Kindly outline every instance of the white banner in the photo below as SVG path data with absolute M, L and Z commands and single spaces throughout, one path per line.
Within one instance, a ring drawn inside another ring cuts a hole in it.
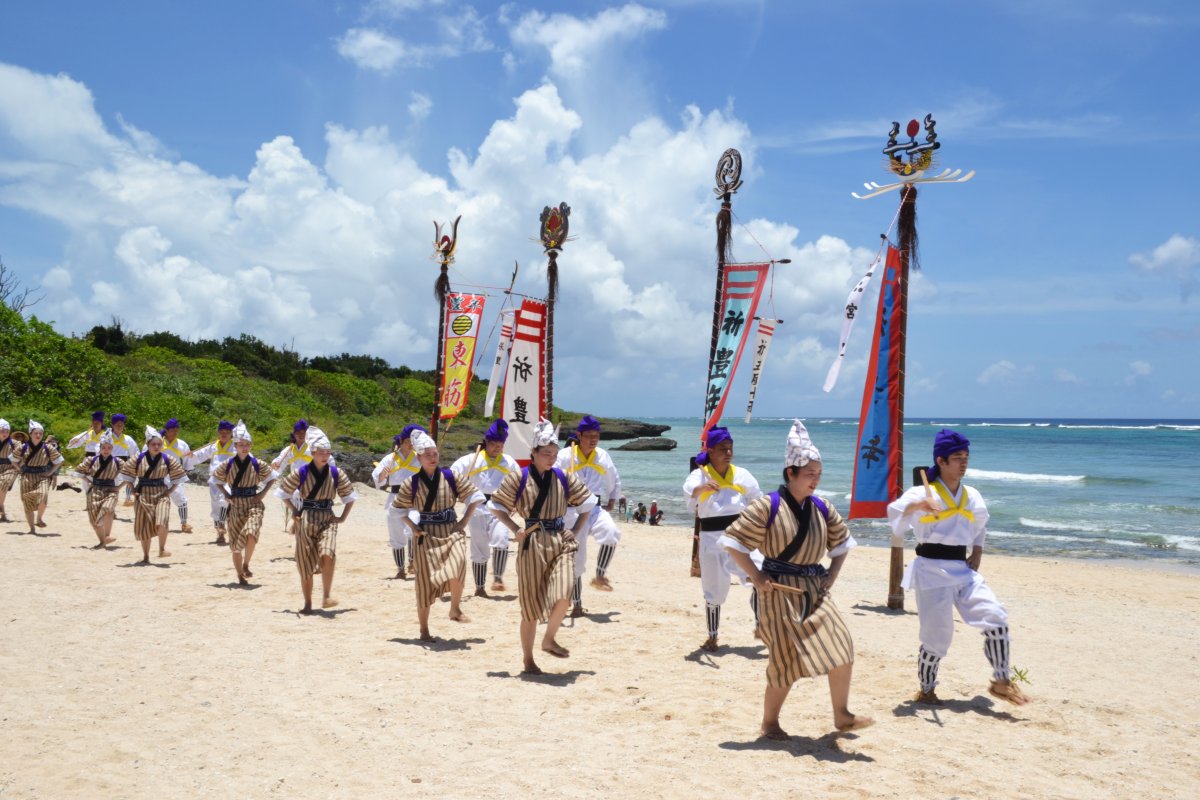
M 748 424 L 751 420 L 753 406 L 771 339 L 780 320 L 762 318 L 758 319 L 757 338 L 755 347 L 749 396 L 744 422 Z
M 525 299 L 515 319 L 512 346 L 510 350 L 501 404 L 502 416 L 509 425 L 509 434 L 504 451 L 523 465 L 529 464 L 532 447 L 534 426 L 545 413 L 545 399 L 543 369 L 543 350 L 545 338 L 546 308 L 544 303 Z
M 492 416 L 499 387 L 503 382 L 508 354 L 512 344 L 513 328 L 513 318 L 516 313 L 516 309 L 507 309 L 500 312 L 501 331 L 487 390 L 483 413 L 484 417 L 488 419 Z
M 878 253 L 867 273 L 856 285 L 849 294 L 843 312 L 843 323 L 840 343 L 838 353 L 828 373 L 822 391 L 831 392 L 837 381 L 845 356 L 849 338 L 854 322 L 861 308 L 862 298 L 880 261 L 880 256 Z

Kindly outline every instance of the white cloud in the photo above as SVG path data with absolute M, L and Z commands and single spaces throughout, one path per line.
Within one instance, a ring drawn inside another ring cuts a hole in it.
M 1187 301 L 1196 288 L 1200 273 L 1200 240 L 1175 234 L 1148 253 L 1136 253 L 1130 256 L 1130 262 L 1142 272 L 1174 278 L 1180 282 L 1181 300 Z
M 431 365 L 436 316 L 432 301 L 431 222 L 464 215 L 452 283 L 505 284 L 515 258 L 522 263 L 519 291 L 543 293 L 545 256 L 533 241 L 542 206 L 568 201 L 574 237 L 560 256 L 561 291 L 556 339 L 556 399 L 562 404 L 617 407 L 651 370 L 671 403 L 686 393 L 699 395 L 707 348 L 714 276 L 712 166 L 730 145 L 742 149 L 748 182 L 753 183 L 755 154 L 749 129 L 729 113 L 688 107 L 674 122 L 646 116 L 602 151 L 576 158 L 570 144 L 591 124 L 548 83 L 519 94 L 511 115 L 494 123 L 473 152 L 450 151 L 445 176 L 424 169 L 386 127 L 349 128 L 329 123 L 322 162 L 282 135 L 262 144 L 247 175 L 221 178 L 170 156 L 131 129 L 110 130 L 98 119 L 90 91 L 75 80 L 0 67 L 0 129 L 7 138 L 0 156 L 0 202 L 58 220 L 69 233 L 68 258 L 42 276 L 49 293 L 41 308 L 65 330 L 82 331 L 115 315 L 136 331 L 168 328 L 188 337 L 218 337 L 246 332 L 275 344 L 293 344 L 300 353 L 366 352 L 419 367 Z M 831 236 L 804 242 L 793 225 L 755 218 L 734 231 L 737 256 L 757 259 L 759 241 L 772 256 L 794 260 L 777 268 L 774 284 L 777 311 L 786 318 L 773 346 L 789 369 L 775 372 L 772 386 L 819 385 L 836 347 L 837 309 L 872 255 Z M 865 350 L 866 335 L 853 342 L 848 373 Z
M 1152 365 L 1144 361 L 1136 360 L 1129 364 L 1130 371 L 1124 381 L 1126 385 L 1134 385 L 1142 381 L 1153 373 L 1153 369 Z
M 1069 370 L 1062 368 L 1058 368 L 1055 372 L 1055 379 L 1060 382 L 1070 384 L 1081 384 L 1082 382 L 1078 376 Z
M 544 48 L 550 56 L 550 73 L 569 78 L 581 77 L 593 65 L 596 58 L 612 45 L 633 40 L 643 35 L 666 27 L 667 18 L 664 12 L 632 3 L 618 8 L 607 8 L 591 18 L 582 18 L 564 14 L 547 15 L 539 11 L 532 11 L 522 16 L 510 30 L 513 42 L 519 46 Z
M 989 366 L 982 371 L 977 378 L 977 382 L 984 385 L 993 384 L 1002 384 L 1010 381 L 1017 375 L 1017 368 L 1010 360 L 1002 360 Z
M 428 95 L 414 91 L 410 95 L 410 101 L 408 107 L 409 114 L 415 122 L 420 122 L 428 117 L 433 107 L 433 101 Z
M 336 49 L 340 55 L 356 64 L 359 68 L 381 72 L 389 72 L 402 61 L 417 62 L 419 54 L 402 40 L 376 29 L 368 28 L 352 28 L 336 40 Z
M 388 74 L 398 67 L 425 66 L 439 59 L 458 57 L 468 53 L 485 52 L 494 48 L 487 34 L 485 21 L 473 6 L 467 5 L 435 16 L 431 26 L 428 20 L 422 20 L 421 30 L 424 34 L 422 43 L 416 44 L 399 37 L 380 27 L 352 27 L 334 41 L 339 54 L 362 69 Z M 389 3 L 388 15 L 395 16 L 423 5 L 419 3 Z

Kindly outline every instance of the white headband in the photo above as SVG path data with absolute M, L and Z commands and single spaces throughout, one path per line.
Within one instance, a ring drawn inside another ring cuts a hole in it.
M 540 419 L 534 429 L 533 442 L 533 447 L 535 448 L 551 444 L 557 444 L 559 437 L 559 427 L 554 425 L 546 419 Z
M 44 428 L 41 424 L 33 420 L 29 420 L 28 430 L 31 434 L 35 430 L 44 432 Z
M 239 419 L 231 434 L 232 438 L 235 442 L 240 441 L 252 442 L 251 436 L 243 421 Z
M 158 429 L 154 428 L 153 426 L 147 425 L 145 429 L 145 441 L 148 443 L 156 439 L 163 442 L 163 436 Z
M 415 452 L 419 455 L 428 449 L 436 449 L 437 445 L 429 434 L 422 431 L 414 431 L 410 437 L 411 444 Z
M 813 443 L 804 425 L 797 418 L 788 434 L 785 459 L 786 466 L 794 466 L 803 467 L 811 461 L 821 461 L 821 455 Z

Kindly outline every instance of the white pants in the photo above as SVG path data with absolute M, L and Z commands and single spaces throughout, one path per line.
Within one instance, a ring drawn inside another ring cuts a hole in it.
M 575 566 L 575 577 L 580 577 L 586 572 L 587 554 L 587 542 L 589 535 L 595 538 L 599 545 L 617 545 L 620 540 L 620 531 L 609 513 L 600 506 L 596 506 L 590 511 L 591 519 L 577 539 L 578 547 Z M 578 512 L 569 508 L 564 516 L 564 525 L 569 529 L 573 527 L 579 516 Z
M 470 559 L 473 564 L 487 564 L 493 548 L 507 549 L 509 542 L 509 532 L 497 518 L 485 508 L 477 509 L 468 522 L 470 537 Z
M 169 495 L 172 502 L 177 508 L 181 507 L 187 504 L 187 498 L 184 492 L 183 483 L 179 483 L 172 487 Z
M 943 657 L 948 653 L 954 630 L 953 609 L 957 609 L 964 623 L 981 630 L 993 629 L 1006 627 L 1008 623 L 1007 613 L 981 575 L 972 572 L 971 580 L 961 584 L 915 590 L 920 626 L 920 641 L 925 650 L 939 657 Z
M 211 516 L 214 524 L 221 524 L 221 511 L 229 506 L 228 497 L 219 485 L 209 482 L 208 487 L 210 496 Z
M 388 493 L 388 506 L 385 511 L 385 516 L 389 538 L 389 543 L 392 549 L 399 549 L 408 546 L 412 535 L 411 528 L 403 521 L 407 514 L 407 509 L 396 508 L 392 503 L 394 495 Z
M 737 577 L 744 585 L 747 581 L 746 573 L 734 562 L 727 549 L 717 544 L 718 539 L 723 535 L 724 531 L 700 531 L 700 565 L 703 596 L 707 604 L 722 605 L 725 601 L 729 592 L 731 577 Z

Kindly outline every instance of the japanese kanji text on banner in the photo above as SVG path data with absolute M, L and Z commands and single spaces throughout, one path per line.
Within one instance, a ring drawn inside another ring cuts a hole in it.
M 441 391 L 440 418 L 444 420 L 456 417 L 466 405 L 472 372 L 474 353 L 485 301 L 484 295 L 456 293 L 450 293 L 446 295 L 445 318 L 444 370 Z
M 708 430 L 719 422 L 747 337 L 750 322 L 754 317 L 770 264 L 725 264 L 719 332 L 715 351 L 708 377 L 702 441 Z
M 754 349 L 750 388 L 744 422 L 748 424 L 752 417 L 752 411 L 766 358 L 776 325 L 781 321 L 776 319 L 759 319 L 756 344 Z
M 545 349 L 546 321 L 546 303 L 525 298 L 515 318 L 513 340 L 511 346 L 501 402 L 501 415 L 509 423 L 509 434 L 504 451 L 523 466 L 529 463 L 532 448 L 534 427 L 540 418 L 546 415 L 543 361 Z

